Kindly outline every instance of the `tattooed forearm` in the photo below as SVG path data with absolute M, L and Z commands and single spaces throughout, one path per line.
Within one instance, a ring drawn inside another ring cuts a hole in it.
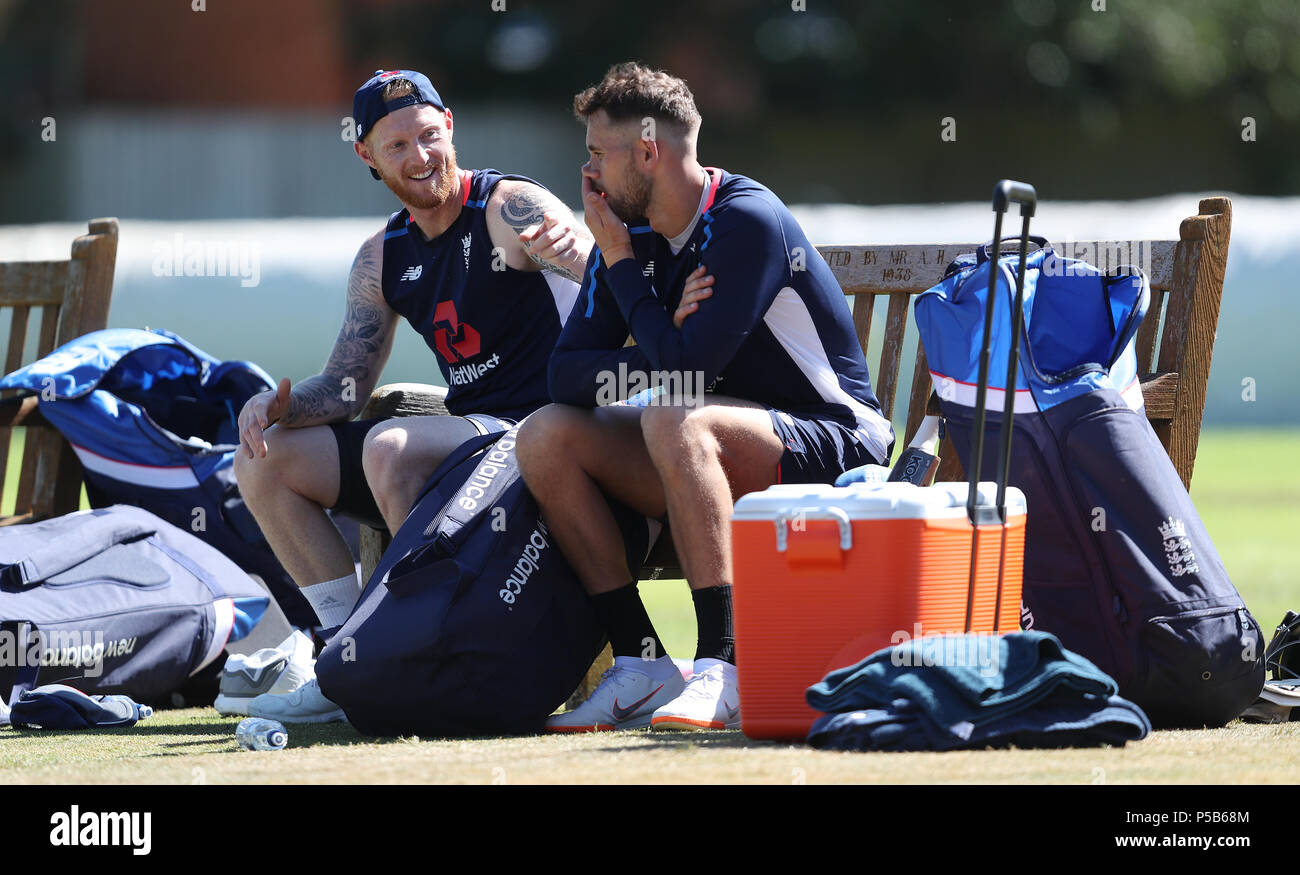
M 380 285 L 381 251 L 372 239 L 362 246 L 353 264 L 349 279 L 345 319 L 322 374 L 299 383 L 291 392 L 289 408 L 281 422 L 284 426 L 295 427 L 349 419 L 364 402 L 377 379 L 392 327 L 391 312 L 386 312 Z
M 548 211 L 569 216 L 568 209 L 552 196 L 533 185 L 521 185 L 511 189 L 503 198 L 500 210 L 501 219 L 517 234 L 542 223 Z M 577 246 L 567 256 L 550 260 L 544 259 L 524 247 L 526 255 L 542 268 L 552 271 L 572 281 L 580 283 L 585 266 L 585 252 L 590 247 Z M 581 239 L 586 240 L 585 234 L 575 228 L 574 232 Z
M 583 282 L 580 274 L 569 268 L 558 264 L 553 264 L 546 261 L 534 254 L 529 253 L 529 257 L 540 266 L 570 280 L 579 283 Z
M 352 404 L 344 400 L 347 393 L 345 383 L 322 374 L 303 381 L 292 388 L 288 411 L 277 422 L 283 427 L 299 427 L 349 419 L 352 412 Z

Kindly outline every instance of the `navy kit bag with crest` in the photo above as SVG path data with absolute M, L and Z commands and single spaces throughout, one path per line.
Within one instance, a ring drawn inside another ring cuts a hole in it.
M 69 514 L 40 522 L 0 528 L 0 702 L 15 703 L 22 692 L 47 684 L 64 683 L 89 694 L 122 694 L 142 702 L 161 702 L 203 669 L 223 657 L 226 644 L 247 635 L 262 616 L 269 602 L 266 592 L 232 561 L 199 539 L 142 509 L 124 505 Z
M 546 718 L 573 692 L 604 645 L 605 634 L 580 583 L 539 514 L 538 507 L 519 474 L 513 449 L 518 426 L 510 431 L 476 438 L 462 445 L 435 471 L 365 587 L 355 610 L 318 657 L 316 671 L 322 692 L 343 709 L 353 726 L 366 734 L 456 736 L 535 733 L 542 731 Z M 631 556 L 640 561 L 648 550 L 654 524 L 611 501 Z
M 1059 256 L 1038 237 L 1039 249 L 1029 254 L 1026 233 L 1017 252 L 1001 255 L 1000 221 L 1009 201 L 1020 200 L 1026 228 L 1036 202 L 1031 186 L 1003 181 L 995 192 L 996 229 L 992 246 L 954 261 L 939 284 L 918 296 L 915 308 L 917 323 L 948 430 L 963 465 L 969 469 L 974 423 L 974 386 L 988 295 L 995 295 L 991 374 L 1006 374 L 1010 354 L 1013 295 L 1017 274 L 1023 272 L 1024 294 L 1016 386 L 993 383 L 990 411 L 1003 409 L 997 392 L 1012 390 L 1015 453 L 1000 461 L 993 441 L 985 441 L 982 466 L 1007 465 L 1009 483 L 1024 491 L 1028 508 L 1023 587 L 1025 624 L 1050 633 L 1116 679 L 1122 695 L 1141 706 L 1156 727 L 1224 725 L 1253 702 L 1263 684 L 1264 646 L 1261 630 L 1236 591 L 1178 474 L 1144 413 L 1134 340 L 1149 303 L 1149 279 L 1135 267 L 1106 273 L 1083 261 Z M 1001 414 L 990 412 L 986 432 L 999 430 Z
M 88 498 L 94 508 L 126 503 L 146 509 L 207 542 L 266 584 L 290 623 L 304 628 L 316 624 L 314 613 L 274 554 L 240 495 L 232 467 L 239 442 L 236 415 L 250 396 L 273 387 L 272 379 L 257 365 L 244 361 L 220 361 L 167 330 L 105 329 L 81 336 L 0 380 L 0 388 L 39 394 L 41 414 L 67 438 L 82 465 Z

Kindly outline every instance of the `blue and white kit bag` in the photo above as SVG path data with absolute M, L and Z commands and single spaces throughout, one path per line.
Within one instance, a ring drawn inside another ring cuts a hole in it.
M 257 365 L 244 361 L 219 361 L 168 330 L 106 329 L 81 336 L 0 380 L 0 388 L 39 394 L 41 415 L 63 433 L 82 464 L 88 497 L 93 508 L 125 503 L 146 509 L 201 538 L 265 582 L 291 624 L 302 627 L 315 625 L 315 615 L 272 551 L 239 493 L 232 466 L 239 444 L 237 414 L 250 396 L 273 387 L 272 379 Z
M 1025 628 L 1047 631 L 1117 680 L 1122 695 L 1141 706 L 1156 727 L 1223 725 L 1253 702 L 1262 685 L 1264 644 L 1261 631 L 1238 594 L 1178 474 L 1144 413 L 1134 340 L 1149 303 L 1149 279 L 1135 267 L 1107 273 L 1083 261 L 1061 257 L 1039 237 L 1041 248 L 1028 256 L 1024 286 L 1024 316 L 1014 403 L 1014 442 L 1007 482 L 1023 491 L 1028 506 L 1023 591 Z M 994 265 L 984 248 L 953 263 L 940 283 L 917 297 L 916 319 L 949 434 L 964 466 L 970 465 L 975 387 L 990 271 L 997 272 L 986 435 L 999 431 L 1010 345 L 1011 311 L 1019 253 L 1005 253 Z M 995 440 L 985 440 L 982 466 L 997 466 Z
M 68 684 L 88 694 L 120 694 L 145 703 L 162 700 L 222 654 L 227 643 L 247 635 L 269 605 L 266 592 L 226 556 L 194 536 L 141 509 L 124 505 L 72 513 L 41 522 L 0 528 L 0 697 L 12 705 L 23 691 L 50 684 Z

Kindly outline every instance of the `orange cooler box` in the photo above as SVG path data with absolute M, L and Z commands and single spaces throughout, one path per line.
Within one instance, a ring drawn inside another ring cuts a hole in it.
M 925 488 L 902 482 L 838 487 L 816 484 L 785 484 L 743 496 L 735 505 L 732 524 L 734 626 L 743 732 L 751 738 L 803 739 L 820 713 L 806 705 L 805 690 L 832 670 L 853 664 L 880 649 L 923 635 L 966 632 L 973 528 L 966 513 L 968 483 L 939 483 Z M 998 524 L 980 525 L 969 632 L 1007 632 L 1019 630 L 1026 511 L 1023 492 L 1008 487 L 1006 537 Z M 995 483 L 980 483 L 980 505 L 994 506 Z

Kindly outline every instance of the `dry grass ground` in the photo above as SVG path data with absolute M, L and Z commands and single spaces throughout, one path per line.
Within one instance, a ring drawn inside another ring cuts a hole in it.
M 369 740 L 343 724 L 290 727 L 290 748 L 277 752 L 239 751 L 232 736 L 236 720 L 219 717 L 210 708 L 165 711 L 127 731 L 44 734 L 0 729 L 0 783 L 81 783 L 236 784 L 240 783 L 617 784 L 1019 784 L 1300 784 L 1300 723 L 1271 726 L 1236 724 L 1221 730 L 1163 731 L 1124 748 L 888 754 L 821 752 L 803 746 L 751 741 L 736 731 L 689 734 L 638 732 L 468 740 Z
M 381 783 L 518 784 L 736 783 L 775 784 L 887 783 L 1230 784 L 1300 784 L 1300 723 L 1271 726 L 1235 724 L 1225 729 L 1158 733 L 1121 749 L 957 752 L 944 754 L 854 754 L 819 752 L 803 746 L 753 742 L 738 733 L 670 735 L 641 732 L 600 735 L 457 740 L 371 740 L 342 725 L 290 727 L 290 748 L 278 753 L 239 752 L 232 737 L 237 720 L 219 717 L 211 708 L 162 712 L 129 731 L 42 734 L 0 729 L 0 783 L 95 784 Z M 1268 635 L 1286 608 L 1300 608 L 1294 570 L 1300 563 L 1300 466 L 1259 467 L 1259 458 L 1294 459 L 1300 452 L 1300 429 L 1243 431 L 1207 431 L 1202 437 L 1193 496 L 1233 579 Z M 693 611 L 684 583 L 668 581 L 644 584 L 641 590 L 670 653 L 688 657 L 695 645 Z

